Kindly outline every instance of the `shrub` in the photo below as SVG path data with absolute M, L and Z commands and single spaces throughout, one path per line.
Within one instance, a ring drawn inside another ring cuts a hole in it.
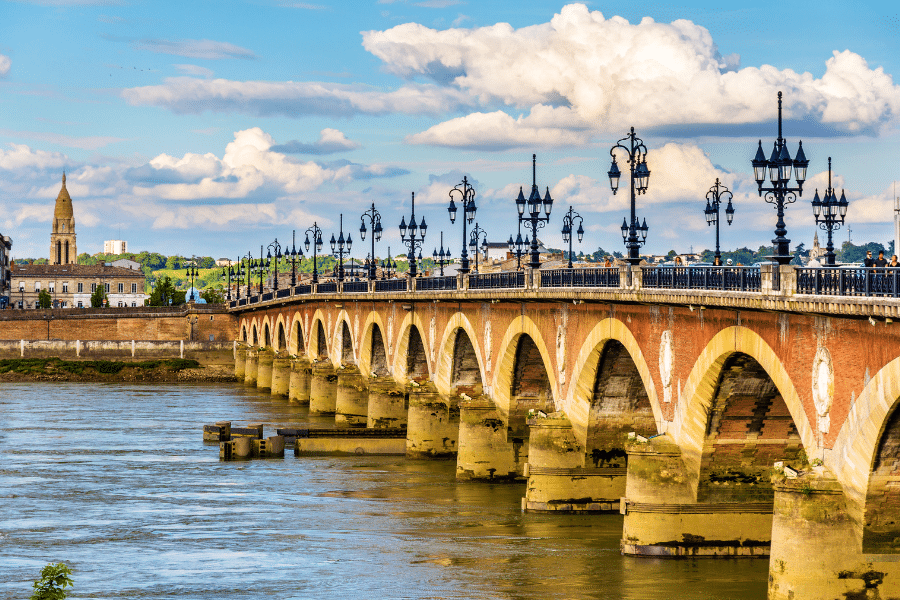
M 73 585 L 73 581 L 71 577 L 72 571 L 65 563 L 60 563 L 54 564 L 50 563 L 42 569 L 40 579 L 34 582 L 33 587 L 35 591 L 31 597 L 31 600 L 62 600 L 66 598 L 66 593 L 65 588 Z

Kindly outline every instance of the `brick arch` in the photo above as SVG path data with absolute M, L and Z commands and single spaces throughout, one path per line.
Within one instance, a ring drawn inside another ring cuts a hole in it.
M 523 336 L 527 336 L 533 343 L 540 355 L 549 384 L 551 398 L 548 404 L 555 407 L 555 399 L 559 397 L 559 389 L 554 367 L 555 361 L 551 361 L 550 354 L 540 330 L 531 318 L 521 315 L 510 323 L 499 345 L 498 361 L 493 371 L 494 378 L 491 390 L 491 395 L 501 414 L 504 418 L 508 420 L 513 409 L 513 386 L 516 380 L 515 373 L 520 348 L 520 344 L 523 340 Z
M 320 361 L 325 360 L 331 361 L 330 352 L 329 337 L 326 325 L 325 313 L 320 309 L 317 309 L 312 317 L 310 329 L 308 336 L 307 353 L 311 359 L 316 359 Z
M 703 448 L 706 439 L 710 410 L 724 370 L 732 357 L 737 354 L 747 355 L 759 364 L 774 384 L 783 399 L 803 446 L 808 456 L 816 456 L 817 442 L 802 402 L 787 371 L 775 352 L 761 336 L 749 328 L 738 326 L 732 326 L 722 330 L 712 338 L 696 360 L 681 394 L 673 421 L 668 432 L 681 449 L 687 472 L 696 475 L 700 472 Z
M 452 315 L 444 329 L 438 349 L 438 357 L 436 366 L 432 371 L 432 378 L 439 392 L 449 395 L 454 393 L 452 377 L 454 368 L 454 350 L 456 341 L 457 331 L 461 329 L 467 337 L 473 348 L 477 362 L 482 385 L 486 382 L 483 354 L 479 344 L 477 332 L 467 317 L 461 312 L 457 312 Z
M 403 385 L 410 381 L 409 363 L 411 350 L 410 343 L 413 330 L 416 330 L 423 344 L 427 372 L 429 378 L 434 378 L 434 367 L 428 349 L 427 339 L 425 335 L 426 329 L 422 320 L 416 311 L 409 311 L 401 323 L 397 337 L 396 348 L 393 354 L 393 371 L 395 380 Z
M 246 323 L 242 323 L 241 326 L 241 331 L 239 339 L 239 341 L 246 343 L 247 343 L 248 337 L 247 327 Z
M 883 367 L 870 379 L 852 406 L 839 432 L 831 454 L 826 456 L 826 465 L 830 467 L 841 484 L 849 501 L 847 506 L 856 521 L 865 527 L 867 514 L 872 508 L 872 501 L 877 492 L 876 486 L 878 482 L 874 472 L 880 448 L 889 429 L 893 429 L 900 410 L 900 358 L 896 358 Z
M 591 405 L 593 399 L 600 359 L 603 351 L 609 341 L 616 341 L 624 347 L 636 367 L 648 397 L 658 432 L 665 431 L 665 423 L 659 400 L 649 366 L 637 341 L 627 324 L 617 318 L 606 318 L 599 322 L 588 334 L 582 344 L 573 366 L 573 378 L 569 388 L 567 397 L 561 402 L 557 400 L 557 408 L 562 408 L 570 419 L 577 440 L 587 449 Z
M 372 366 L 372 340 L 376 327 L 380 332 L 385 354 L 385 358 L 387 358 L 388 341 L 386 337 L 386 330 L 381 315 L 375 310 L 369 312 L 364 323 L 359 343 L 358 362 L 360 372 L 367 376 L 373 371 Z M 386 359 L 386 367 L 390 370 L 390 361 Z
M 278 314 L 277 318 L 274 320 L 272 344 L 274 350 L 278 352 L 282 352 L 286 350 L 288 346 L 287 339 L 287 334 L 285 326 L 285 320 L 283 314 Z
M 305 353 L 306 346 L 302 321 L 302 316 L 300 312 L 295 312 L 290 320 L 290 327 L 288 331 L 288 348 L 291 355 L 301 355 Z
M 346 310 L 341 310 L 337 317 L 332 335 L 332 340 L 331 349 L 332 359 L 337 358 L 337 361 L 331 360 L 337 364 L 345 363 L 348 364 L 357 364 L 357 357 L 358 353 L 354 343 L 353 335 L 353 331 L 349 316 Z M 348 333 L 344 337 L 344 331 Z

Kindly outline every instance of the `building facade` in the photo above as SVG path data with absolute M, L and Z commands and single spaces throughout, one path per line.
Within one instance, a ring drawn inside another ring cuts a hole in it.
M 128 252 L 127 247 L 128 246 L 127 241 L 123 240 L 108 240 L 104 242 L 104 253 L 107 254 L 120 255 Z
M 10 253 L 12 245 L 12 240 L 7 236 L 0 234 L 0 309 L 8 307 L 10 300 L 10 292 L 12 285 L 10 268 L 11 264 Z
M 125 268 L 108 266 L 66 265 L 30 265 L 14 265 L 12 271 L 13 288 L 11 302 L 14 307 L 28 309 L 38 308 L 39 291 L 45 290 L 50 294 L 53 308 L 82 308 L 91 306 L 91 296 L 100 285 L 107 295 L 107 305 L 113 307 L 126 307 L 143 306 L 148 296 L 145 292 L 145 278 L 141 271 Z

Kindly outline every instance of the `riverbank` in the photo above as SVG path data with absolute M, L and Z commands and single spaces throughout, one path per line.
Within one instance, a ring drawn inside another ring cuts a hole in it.
M 201 365 L 198 361 L 190 359 L 164 359 L 134 362 L 116 361 L 69 361 L 55 358 L 0 359 L 0 382 L 199 382 L 232 382 L 236 381 L 232 367 L 225 365 Z

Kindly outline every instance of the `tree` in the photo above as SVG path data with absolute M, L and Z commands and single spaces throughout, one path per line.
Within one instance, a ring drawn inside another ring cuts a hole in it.
M 212 268 L 216 266 L 215 261 L 212 257 L 203 257 L 198 259 L 198 268 Z
M 166 269 L 175 270 L 180 269 L 184 261 L 183 257 L 177 256 L 169 256 L 166 260 L 165 267 Z
M 34 592 L 30 600 L 62 600 L 66 598 L 66 593 L 65 588 L 73 585 L 73 581 L 71 577 L 72 571 L 65 563 L 59 563 L 55 564 L 49 564 L 42 569 L 41 574 L 41 578 L 33 583 Z
M 156 280 L 156 284 L 147 303 L 151 306 L 166 306 L 174 304 L 173 297 L 176 290 L 174 284 L 169 276 L 165 276 Z
M 210 288 L 203 291 L 199 296 L 209 304 L 221 304 L 225 302 L 225 299 L 223 291 L 221 288 Z
M 48 291 L 44 289 L 41 289 L 38 296 L 38 308 L 44 309 L 48 309 L 52 307 L 52 298 Z
M 106 304 L 107 300 L 107 296 L 105 292 L 105 287 L 103 284 L 99 284 L 91 295 L 90 300 L 92 308 L 98 308 L 102 307 Z

